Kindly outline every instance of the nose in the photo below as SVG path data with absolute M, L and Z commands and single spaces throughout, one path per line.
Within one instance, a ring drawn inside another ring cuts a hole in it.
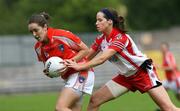
M 98 23 L 98 21 L 96 21 L 95 25 L 99 24 Z
M 34 31 L 32 32 L 33 36 L 36 36 L 36 32 Z

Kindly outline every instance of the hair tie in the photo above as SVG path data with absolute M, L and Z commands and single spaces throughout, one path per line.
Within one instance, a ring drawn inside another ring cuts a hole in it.
M 45 18 L 43 14 L 40 14 L 41 17 Z

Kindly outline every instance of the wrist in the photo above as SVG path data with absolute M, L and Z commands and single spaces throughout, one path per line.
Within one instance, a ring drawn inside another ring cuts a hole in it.
M 73 58 L 69 60 L 72 60 L 70 61 L 77 62 L 76 59 Z

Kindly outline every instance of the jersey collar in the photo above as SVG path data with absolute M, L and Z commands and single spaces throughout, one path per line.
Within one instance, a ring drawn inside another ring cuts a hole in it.
M 113 28 L 110 34 L 106 39 L 108 41 L 114 38 L 115 37 L 117 37 L 115 36 L 121 32 L 116 28 Z
M 47 36 L 50 41 L 49 43 L 53 43 L 54 40 L 53 39 L 54 29 L 50 27 L 49 27 L 47 32 Z

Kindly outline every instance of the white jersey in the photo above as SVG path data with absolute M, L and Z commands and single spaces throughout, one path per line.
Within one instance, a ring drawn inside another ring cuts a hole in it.
M 120 74 L 127 76 L 127 77 L 132 75 L 136 73 L 140 66 L 144 61 L 148 59 L 143 53 L 141 53 L 137 47 L 134 42 L 130 37 L 129 35 L 122 33 L 115 29 L 114 28 L 110 35 L 109 39 L 104 35 L 99 36 L 101 37 L 96 38 L 95 42 L 93 43 L 92 47 L 95 51 L 96 50 L 100 49 L 98 50 L 104 51 L 108 49 L 113 49 L 117 51 L 117 53 L 110 58 L 109 61 L 117 66 L 120 72 Z

